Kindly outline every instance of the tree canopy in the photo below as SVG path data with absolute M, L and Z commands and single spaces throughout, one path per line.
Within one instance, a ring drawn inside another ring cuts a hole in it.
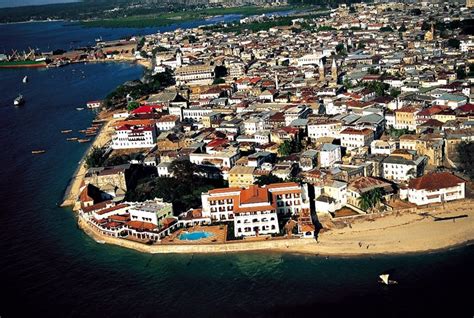
M 474 142 L 462 142 L 458 145 L 457 150 L 459 161 L 460 168 L 471 180 L 474 179 Z

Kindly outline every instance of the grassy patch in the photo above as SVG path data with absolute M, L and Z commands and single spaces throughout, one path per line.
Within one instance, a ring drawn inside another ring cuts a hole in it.
M 300 10 L 307 9 L 309 6 L 295 6 L 273 7 L 242 6 L 244 7 L 224 8 L 213 8 L 194 11 L 173 12 L 167 13 L 132 16 L 126 17 L 121 17 L 110 19 L 101 19 L 86 21 L 82 21 L 82 24 L 87 27 L 106 27 L 111 28 L 124 27 L 135 28 L 156 27 L 165 26 L 180 22 L 186 22 L 204 19 L 212 16 L 219 15 L 239 14 L 243 16 L 247 16 L 256 15 L 273 12 L 279 12 L 293 10 Z

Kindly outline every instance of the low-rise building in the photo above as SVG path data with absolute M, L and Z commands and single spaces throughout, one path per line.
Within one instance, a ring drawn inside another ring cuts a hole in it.
M 440 203 L 454 200 L 463 199 L 465 198 L 465 180 L 462 179 L 448 172 L 442 172 L 440 173 L 432 173 L 410 180 L 408 187 L 408 192 L 407 196 L 409 202 L 419 205 L 423 205 L 435 203 Z

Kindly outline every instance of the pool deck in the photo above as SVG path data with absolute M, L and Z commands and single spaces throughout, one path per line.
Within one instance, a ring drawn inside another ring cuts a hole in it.
M 162 240 L 162 244 L 197 244 L 204 243 L 202 244 L 217 243 L 225 243 L 226 241 L 227 225 L 205 226 L 198 226 L 200 225 L 188 228 L 182 228 L 178 230 Z M 188 232 L 188 233 L 199 232 L 207 232 L 212 234 L 210 237 L 198 239 L 199 240 L 180 240 L 179 237 L 182 234 Z

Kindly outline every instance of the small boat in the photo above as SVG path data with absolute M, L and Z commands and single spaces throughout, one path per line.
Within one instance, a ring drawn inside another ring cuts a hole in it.
M 70 141 L 76 141 L 79 139 L 76 137 L 70 137 L 72 138 L 68 138 L 65 140 Z
M 19 106 L 25 103 L 24 97 L 20 94 L 19 95 L 16 99 L 15 97 L 14 104 L 15 106 Z
M 88 131 L 84 129 L 82 130 L 77 131 L 81 133 L 85 133 Z
M 28 81 L 28 77 L 26 76 L 25 75 L 22 81 L 23 83 L 27 83 Z
M 105 241 L 103 240 L 97 240 L 96 242 L 100 244 L 105 244 Z
M 75 109 L 79 111 L 81 111 L 85 109 L 83 107 L 79 107 Z
M 379 274 L 380 281 L 378 282 L 385 284 L 385 285 L 389 285 L 398 284 L 398 282 L 394 280 L 389 280 L 389 274 L 381 274 L 380 276 Z
M 72 130 L 63 130 L 60 132 L 64 134 L 72 132 Z
M 34 150 L 30 152 L 33 154 L 42 154 L 46 152 L 45 150 Z
M 78 139 L 77 141 L 80 143 L 85 143 L 90 142 L 91 139 L 87 138 L 89 139 Z

